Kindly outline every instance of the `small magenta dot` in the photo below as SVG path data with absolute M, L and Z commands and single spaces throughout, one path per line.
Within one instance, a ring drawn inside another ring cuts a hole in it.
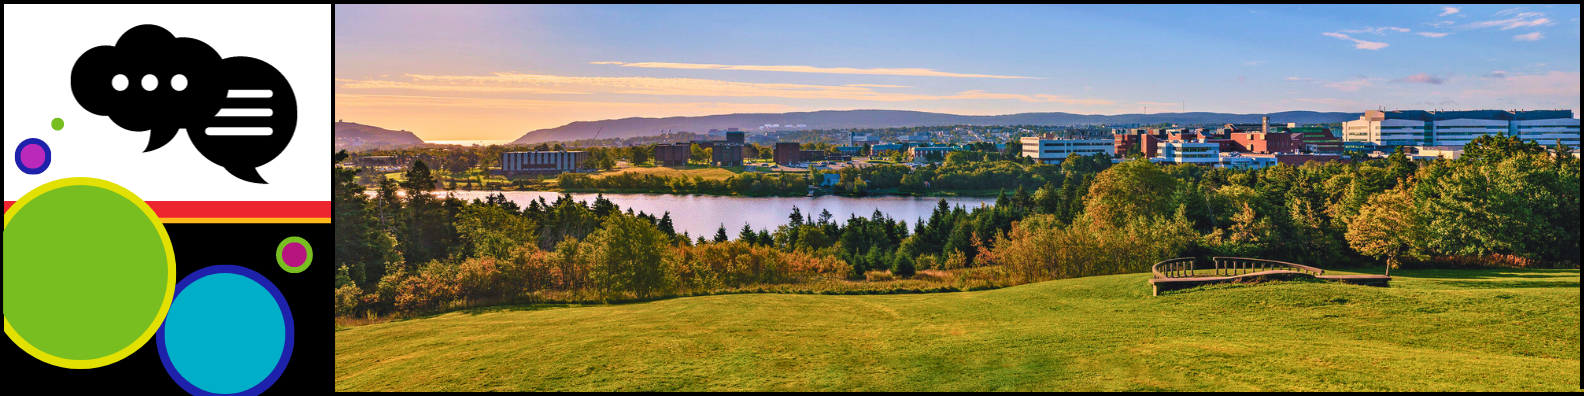
M 28 168 L 38 168 L 43 164 L 44 158 L 44 151 L 39 145 L 33 144 L 29 144 L 24 147 L 22 151 L 22 166 Z
M 300 243 L 289 243 L 282 252 L 282 258 L 288 266 L 293 267 L 301 266 L 306 260 L 307 253 L 305 248 Z

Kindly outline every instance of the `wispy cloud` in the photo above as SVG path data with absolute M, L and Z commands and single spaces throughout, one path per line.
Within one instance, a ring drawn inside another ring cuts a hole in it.
M 1564 99 L 1569 98 L 1576 101 L 1580 94 L 1580 72 L 1575 71 L 1569 72 L 1551 71 L 1543 74 L 1520 75 L 1516 74 L 1500 73 L 1506 77 L 1490 81 L 1492 85 L 1485 89 L 1476 89 L 1463 91 L 1461 96 L 1478 98 L 1520 96 L 1551 96 Z
M 1483 77 L 1501 79 L 1506 78 L 1507 72 L 1499 70 L 1495 71 L 1488 73 L 1481 76 Z
M 1291 77 L 1285 77 L 1285 80 L 1290 81 L 1311 81 L 1315 80 L 1313 78 L 1293 77 L 1289 76 Z
M 1442 84 L 1446 81 L 1439 77 L 1427 74 L 1426 72 L 1413 75 L 1395 81 L 1399 82 L 1420 83 L 1435 84 Z
M 1455 23 L 1451 21 L 1438 21 L 1434 22 L 1426 23 L 1426 25 L 1439 28 L 1442 27 L 1450 26 Z
M 1146 106 L 1166 107 L 1170 106 L 1175 107 L 1179 107 L 1183 104 L 1179 102 L 1174 103 L 1166 102 L 1133 102 L 1135 103 Z
M 789 65 L 776 65 L 772 66 L 756 65 L 735 65 L 651 62 L 624 63 L 620 62 L 590 62 L 596 64 L 619 65 L 625 67 L 686 69 L 705 70 L 740 70 L 786 72 L 844 74 L 883 75 L 915 76 L 954 77 L 1012 79 L 1040 79 L 1035 77 L 956 73 L 946 72 L 922 68 L 870 68 L 824 67 Z
M 1256 61 L 1252 61 L 1244 62 L 1243 65 L 1248 66 L 1256 66 L 1261 65 L 1267 62 L 1266 60 L 1258 60 Z
M 1377 50 L 1387 47 L 1389 44 L 1381 42 L 1372 42 L 1363 40 L 1355 39 L 1345 34 L 1331 32 L 1321 33 L 1326 36 L 1341 39 L 1352 41 L 1356 43 L 1355 47 L 1360 49 Z
M 429 75 L 407 74 L 414 82 L 372 80 L 343 83 L 340 88 L 353 89 L 405 89 L 433 91 L 544 93 L 599 93 L 688 96 L 760 97 L 807 99 L 836 99 L 891 102 L 923 100 L 976 99 L 1012 99 L 1027 102 L 1047 102 L 1080 105 L 1109 105 L 1115 103 L 1109 100 L 1076 98 L 1061 95 L 988 93 L 982 90 L 970 90 L 951 95 L 933 95 L 877 92 L 871 89 L 877 87 L 907 87 L 898 85 L 858 84 L 840 86 L 772 83 L 750 83 L 688 78 L 616 77 L 580 77 L 500 72 L 492 75 Z
M 1333 98 L 1294 98 L 1293 100 L 1304 102 L 1322 104 L 1336 106 L 1355 106 L 1359 104 L 1356 101 Z
M 1411 31 L 1410 29 L 1397 27 L 1383 27 L 1379 28 L 1367 28 L 1359 30 L 1343 30 L 1340 32 L 1353 34 L 1366 33 L 1370 33 L 1380 35 L 1390 32 L 1406 33 Z
M 1514 41 L 1537 41 L 1546 37 L 1540 32 L 1534 32 L 1532 33 L 1512 36 Z
M 1362 88 L 1373 86 L 1378 79 L 1359 78 L 1359 79 L 1337 82 L 1326 82 L 1321 84 L 1323 86 L 1341 91 L 1350 92 L 1356 91 Z
M 1427 32 L 1419 32 L 1414 34 L 1420 35 L 1426 37 L 1435 38 L 1439 38 L 1447 36 L 1452 33 Z
M 1507 19 L 1484 21 L 1476 22 L 1461 26 L 1461 28 L 1469 29 L 1473 29 L 1495 27 L 1500 27 L 1500 30 L 1507 30 L 1524 27 L 1544 26 L 1554 24 L 1554 22 L 1544 17 L 1544 14 L 1539 12 L 1521 12 L 1512 17 Z M 1516 10 L 1516 8 L 1497 13 L 1497 15 L 1502 15 L 1506 12 Z
M 1459 13 L 1460 9 L 1456 7 L 1446 6 L 1441 7 L 1445 11 L 1438 16 L 1445 16 Z

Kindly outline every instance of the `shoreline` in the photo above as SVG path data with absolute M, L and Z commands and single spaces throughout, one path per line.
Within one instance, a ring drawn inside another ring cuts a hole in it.
M 504 190 L 489 190 L 481 189 L 465 190 L 461 189 L 447 190 L 432 190 L 433 194 L 451 191 L 460 192 L 483 192 L 487 193 L 522 192 L 543 192 L 589 194 L 642 194 L 688 196 L 694 195 L 709 196 L 753 198 L 763 198 L 776 197 L 780 198 L 799 197 L 807 197 L 807 194 L 751 194 L 696 192 L 677 192 L 646 189 L 550 189 L 546 190 L 532 189 Z M 884 197 L 959 197 L 988 198 L 997 197 L 1000 191 L 971 191 L 923 192 L 884 192 L 870 193 L 863 195 L 848 195 L 829 193 L 819 193 L 812 197 L 835 196 L 849 198 Z M 364 186 L 366 191 L 374 191 L 377 189 Z

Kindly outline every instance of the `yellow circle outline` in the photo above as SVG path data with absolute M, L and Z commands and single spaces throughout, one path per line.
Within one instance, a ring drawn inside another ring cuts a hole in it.
M 153 223 L 160 237 L 165 250 L 167 262 L 167 286 L 161 307 L 154 321 L 135 341 L 126 347 L 109 355 L 93 359 L 79 360 L 57 357 L 34 347 L 15 331 L 7 318 L 4 322 L 4 330 L 7 337 L 30 355 L 46 363 L 60 367 L 74 369 L 90 369 L 112 364 L 130 355 L 149 341 L 163 322 L 172 303 L 176 281 L 175 276 L 176 271 L 173 247 L 165 228 L 159 218 L 145 202 L 129 191 L 111 182 L 96 178 L 74 177 L 52 181 L 32 190 L 14 203 L 10 210 L 5 213 L 4 223 L 7 228 L 14 215 L 28 202 L 49 191 L 68 186 L 90 186 L 112 191 L 134 203 Z

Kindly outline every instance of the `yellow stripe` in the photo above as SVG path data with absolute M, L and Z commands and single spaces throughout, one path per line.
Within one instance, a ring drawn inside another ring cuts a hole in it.
M 162 223 L 299 223 L 322 224 L 328 224 L 332 222 L 330 218 L 161 218 Z

